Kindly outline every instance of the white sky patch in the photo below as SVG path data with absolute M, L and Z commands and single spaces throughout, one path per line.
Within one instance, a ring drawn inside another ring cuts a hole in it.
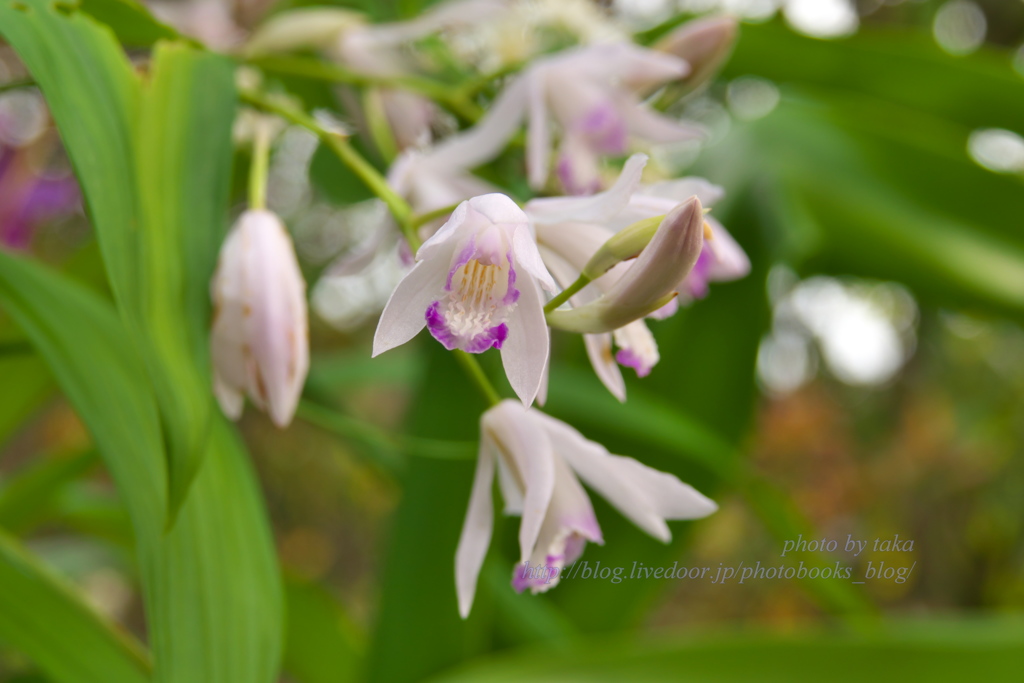
M 934 36 L 939 45 L 948 52 L 955 55 L 965 55 L 977 50 L 984 41 L 987 30 L 987 21 L 984 13 L 977 4 L 968 0 L 952 0 L 941 7 L 936 14 L 933 27 Z
M 1014 132 L 1002 129 L 978 129 L 971 133 L 968 142 L 968 151 L 973 160 L 980 165 L 992 171 L 1003 173 L 1017 173 L 1024 172 L 1024 138 Z
M 795 30 L 810 36 L 820 38 L 837 38 L 854 33 L 859 25 L 858 14 L 851 0 L 787 0 L 784 9 L 785 18 Z

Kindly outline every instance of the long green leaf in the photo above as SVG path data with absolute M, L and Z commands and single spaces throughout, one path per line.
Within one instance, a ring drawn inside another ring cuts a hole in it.
M 137 143 L 142 228 L 139 234 L 141 317 L 156 358 L 151 366 L 169 448 L 169 479 L 172 516 L 179 507 L 200 464 L 213 410 L 207 336 L 209 313 L 208 289 L 225 227 L 232 159 L 231 132 L 235 109 L 232 65 L 227 59 L 180 44 L 161 43 L 155 50 L 150 79 L 143 88 Z
M 364 639 L 338 602 L 325 587 L 296 579 L 286 580 L 285 589 L 288 617 L 284 667 L 299 683 L 349 683 L 358 679 L 357 675 L 365 647 Z
M 235 107 L 232 65 L 228 59 L 177 44 L 157 48 L 151 78 L 143 88 L 110 31 L 81 12 L 35 0 L 23 2 L 0 1 L 0 33 L 12 43 L 43 90 L 81 184 L 100 241 L 109 280 L 130 333 L 138 337 L 140 352 L 155 384 L 170 463 L 169 477 L 171 513 L 178 509 L 200 464 L 212 409 L 206 358 L 207 287 L 225 222 L 232 155 L 230 133 Z
M 929 33 L 904 29 L 884 30 L 865 27 L 855 36 L 843 40 L 823 41 L 802 36 L 785 27 L 781 20 L 759 25 L 744 25 L 735 51 L 725 69 L 727 77 L 755 74 L 785 84 L 813 85 L 832 90 L 844 90 L 882 99 L 924 112 L 939 113 L 945 118 L 971 128 L 990 126 L 1021 130 L 1021 103 L 1024 98 L 1024 81 L 1013 71 L 1011 54 L 987 48 L 969 57 L 954 56 L 942 51 Z
M 0 526 L 12 532 L 21 534 L 47 515 L 63 485 L 82 477 L 97 462 L 97 454 L 93 449 L 70 456 L 53 456 L 28 467 L 0 485 Z
M 1024 654 L 1024 641 L 1019 620 L 978 629 L 971 624 L 939 629 L 918 629 L 894 626 L 888 630 L 862 637 L 815 635 L 786 637 L 755 635 L 725 635 L 678 640 L 637 643 L 631 639 L 605 640 L 590 643 L 570 654 L 517 653 L 467 667 L 459 672 L 430 679 L 436 683 L 489 683 L 586 681 L 596 683 L 643 681 L 650 683 L 750 683 L 797 683 L 827 681 L 834 683 L 858 683 L 865 680 L 895 683 L 910 680 L 958 683 L 965 680 L 981 680 L 999 683 L 1019 680 L 1019 664 Z
M 143 683 L 149 680 L 149 662 L 139 643 L 100 617 L 79 598 L 73 589 L 41 565 L 12 538 L 0 531 L 0 620 L 0 640 L 28 656 L 56 683 Z
M 58 382 L 90 430 L 133 520 L 157 682 L 267 683 L 276 676 L 281 646 L 281 592 L 272 544 L 258 488 L 241 445 L 223 419 L 214 420 L 204 464 L 171 532 L 167 532 L 166 473 L 156 404 L 143 363 L 115 312 L 94 294 L 31 263 L 0 253 L 0 303 L 23 329 L 49 363 Z
M 89 214 L 96 229 L 111 286 L 119 303 L 129 302 L 137 288 L 136 232 L 138 228 L 138 213 L 133 135 L 139 98 L 139 83 L 130 64 L 109 29 L 77 11 L 57 8 L 56 4 L 42 0 L 0 0 L 0 32 L 22 59 L 46 98 L 82 188 Z
M 176 30 L 156 20 L 145 6 L 133 0 L 80 0 L 79 7 L 85 12 L 112 29 L 122 44 L 133 47 L 147 47 L 161 39 L 173 39 L 179 37 Z

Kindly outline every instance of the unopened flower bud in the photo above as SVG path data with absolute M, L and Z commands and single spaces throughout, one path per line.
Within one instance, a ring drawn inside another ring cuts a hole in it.
M 661 39 L 653 45 L 654 49 L 682 58 L 689 63 L 691 70 L 684 82 L 687 91 L 693 91 L 705 84 L 716 74 L 730 54 L 736 38 L 738 26 L 735 18 L 728 16 L 718 16 L 687 22 Z
M 343 31 L 350 28 L 364 25 L 366 20 L 360 13 L 341 8 L 310 7 L 280 13 L 263 23 L 255 32 L 244 47 L 244 53 L 251 57 L 270 54 L 288 52 L 301 49 L 322 49 L 332 46 Z
M 607 272 L 620 262 L 637 257 L 650 243 L 666 216 L 660 215 L 635 222 L 622 230 L 606 241 L 588 262 L 582 271 L 582 275 L 590 280 L 596 279 Z
M 222 246 L 218 266 L 211 285 L 214 314 L 211 344 L 214 373 L 214 392 L 225 414 L 236 420 L 241 414 L 245 394 L 261 409 L 269 412 L 272 421 L 279 427 L 287 426 L 293 417 L 308 369 L 308 329 L 305 285 L 289 235 L 278 216 L 267 210 L 249 210 L 241 215 Z
M 704 214 L 699 199 L 695 196 L 679 205 L 665 216 L 649 243 L 613 286 L 597 300 L 578 308 L 552 311 L 547 316 L 548 323 L 555 327 L 581 333 L 599 333 L 617 329 L 662 307 L 674 298 L 679 283 L 694 266 L 703 246 Z

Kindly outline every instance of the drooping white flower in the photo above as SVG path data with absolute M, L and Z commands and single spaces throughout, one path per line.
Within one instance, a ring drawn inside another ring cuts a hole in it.
M 661 83 L 682 78 L 690 69 L 685 61 L 672 55 L 645 49 L 630 43 L 611 43 L 577 48 L 535 61 L 504 90 L 478 125 L 480 130 L 467 133 L 475 136 L 475 144 L 499 151 L 525 117 L 528 122 L 526 157 L 529 183 L 536 188 L 542 187 L 548 178 L 554 121 L 560 133 L 561 144 L 556 166 L 561 183 L 570 194 L 588 194 L 600 188 L 599 163 L 601 156 L 626 154 L 631 138 L 656 143 L 668 143 L 703 137 L 703 130 L 694 125 L 680 122 L 653 111 L 641 103 L 639 93 Z
M 542 261 L 526 215 L 511 199 L 499 193 L 475 197 L 459 205 L 445 224 L 416 253 L 416 265 L 397 286 L 382 313 L 374 339 L 373 356 L 411 340 L 424 326 L 444 347 L 478 354 L 491 348 L 500 348 L 505 370 L 512 387 L 524 403 L 531 404 L 538 392 L 548 357 L 549 339 L 540 286 L 552 292 L 556 287 Z
M 698 519 L 716 511 L 718 505 L 671 474 L 657 471 L 631 458 L 610 454 L 603 446 L 587 439 L 567 424 L 512 401 L 504 401 L 482 415 L 480 452 L 469 504 L 455 559 L 456 583 L 460 614 L 465 618 L 470 612 L 480 571 L 489 546 L 493 523 L 492 486 L 496 472 L 507 513 L 522 516 L 519 533 L 520 561 L 513 574 L 513 587 L 520 592 L 528 588 L 534 593 L 546 591 L 558 583 L 561 569 L 579 559 L 587 542 L 604 543 L 593 508 L 579 480 L 590 486 L 645 532 L 665 543 L 672 539 L 666 520 Z
M 245 394 L 280 427 L 287 426 L 293 417 L 308 369 L 308 328 L 305 283 L 298 265 L 292 242 L 284 226 L 274 213 L 264 210 L 248 210 L 240 216 L 222 246 L 218 265 L 211 286 L 214 314 L 211 341 L 215 394 L 225 414 L 234 420 L 241 416 Z

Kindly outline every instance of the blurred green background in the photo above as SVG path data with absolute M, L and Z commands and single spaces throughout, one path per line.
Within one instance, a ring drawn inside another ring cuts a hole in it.
M 578 338 L 555 333 L 549 412 L 616 451 L 677 475 L 720 502 L 721 511 L 704 521 L 673 524 L 674 542 L 666 547 L 642 534 L 600 498 L 593 499 L 607 544 L 588 548 L 582 560 L 610 567 L 653 566 L 850 566 L 851 580 L 567 580 L 545 596 L 515 595 L 509 587 L 518 519 L 500 518 L 472 617 L 462 623 L 454 606 L 453 555 L 467 500 L 481 403 L 448 355 L 429 340 L 369 361 L 372 322 L 345 334 L 313 319 L 313 366 L 297 421 L 284 432 L 250 409 L 240 424 L 265 496 L 285 582 L 287 612 L 283 680 L 307 683 L 334 681 L 618 680 L 771 681 L 826 680 L 1015 680 L 1024 650 L 1024 143 L 1024 1 L 930 2 L 808 2 L 725 3 L 750 15 L 724 73 L 706 93 L 677 112 L 709 125 L 714 137 L 706 147 L 663 150 L 660 162 L 725 186 L 728 199 L 714 211 L 752 258 L 753 272 L 740 282 L 723 284 L 670 320 L 652 324 L 663 358 L 649 378 L 628 381 L 629 402 L 620 407 L 593 377 Z M 128 516 L 72 408 L 11 320 L 0 316 L 0 525 L 81 589 L 96 608 L 141 635 L 144 628 Z M 274 161 L 281 179 L 307 166 L 289 224 L 311 280 L 324 266 L 333 210 L 361 197 L 325 192 L 333 167 L 301 139 Z M 101 290 L 100 256 L 84 217 L 74 214 L 38 226 L 28 250 Z M 642 40 L 652 40 L 676 24 L 675 10 L 715 6 L 716 2 L 629 4 Z M 18 652 L 0 647 L 0 681 L 46 681 Z M 844 553 L 845 540 L 897 537 L 914 542 L 909 552 Z M 334 102 L 328 86 L 295 80 L 287 85 L 311 108 Z M 378 20 L 415 15 L 420 5 L 413 1 L 363 3 Z M 906 581 L 860 579 L 870 564 L 913 568 Z M 781 552 L 796 538 L 838 540 L 837 552 Z M 457 442 L 442 451 L 410 455 L 406 435 Z M 14 79 L 18 67 L 8 47 L 0 55 Z M 236 190 L 244 185 L 245 155 L 235 164 Z M 46 152 L 61 161 L 50 129 Z M 499 378 L 496 358 L 482 361 Z

